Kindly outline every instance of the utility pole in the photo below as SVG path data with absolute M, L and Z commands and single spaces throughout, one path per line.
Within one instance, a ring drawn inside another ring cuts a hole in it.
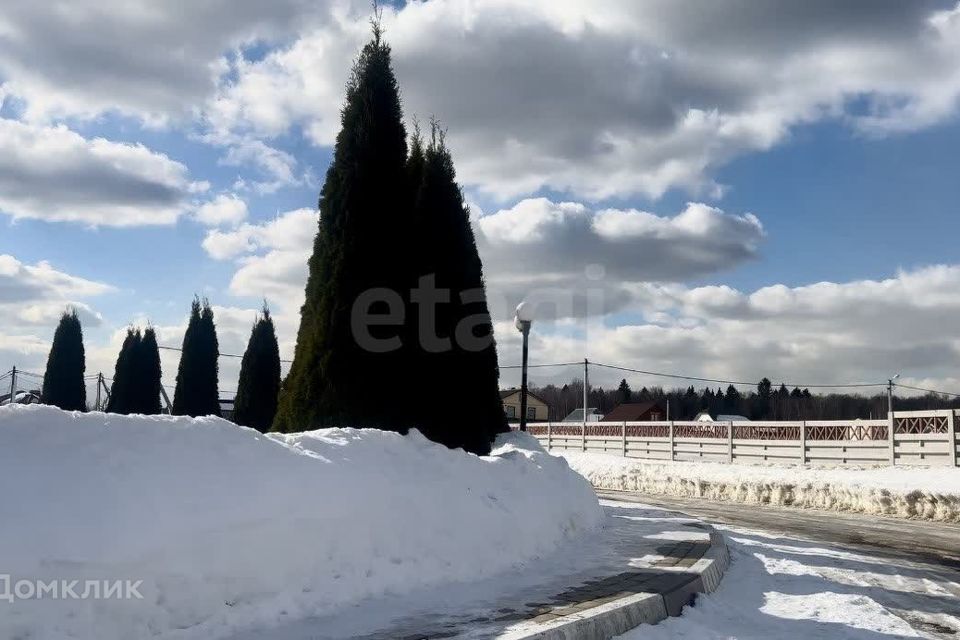
M 95 410 L 100 411 L 101 409 L 101 386 L 103 378 L 102 372 L 98 372 L 96 387 L 96 399 Z
M 15 400 L 14 396 L 16 389 L 16 381 L 17 371 L 16 366 L 13 366 L 12 371 L 10 389 L 9 404 L 14 404 Z

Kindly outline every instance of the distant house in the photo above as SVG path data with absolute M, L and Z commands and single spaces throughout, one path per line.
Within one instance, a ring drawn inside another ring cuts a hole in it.
M 578 408 L 573 411 L 562 420 L 565 422 L 583 422 L 583 408 Z M 604 415 L 599 413 L 597 408 L 587 408 L 587 422 L 598 422 L 604 420 Z
M 20 390 L 15 392 L 13 402 L 16 404 L 39 404 L 40 402 L 41 390 Z M 10 393 L 0 395 L 0 406 L 10 404 Z
M 702 411 L 695 418 L 696 421 L 712 422 L 714 421 L 727 422 L 750 422 L 749 418 L 741 415 L 729 414 L 718 414 L 715 420 L 708 412 Z
M 656 401 L 648 401 L 650 402 L 628 403 L 623 403 L 614 408 L 610 413 L 606 414 L 603 418 L 604 422 L 659 421 L 666 420 L 666 412 L 662 404 Z
M 521 413 L 521 389 L 508 389 L 499 391 L 503 405 L 505 415 L 508 422 L 519 421 Z M 549 409 L 547 403 L 542 399 L 536 395 L 528 391 L 527 394 L 527 421 L 548 421 Z
M 234 414 L 234 408 L 235 398 L 219 398 L 219 404 L 221 417 L 232 422 Z

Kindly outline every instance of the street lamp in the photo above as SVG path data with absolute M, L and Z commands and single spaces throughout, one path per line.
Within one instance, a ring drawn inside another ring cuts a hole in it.
M 522 362 L 521 385 L 520 431 L 526 431 L 527 389 L 528 342 L 528 338 L 531 325 L 533 318 L 533 306 L 526 302 L 521 302 L 516 309 L 515 325 L 522 334 Z
M 893 393 L 894 381 L 900 377 L 900 373 L 897 373 L 888 380 L 888 418 L 892 416 L 893 410 Z

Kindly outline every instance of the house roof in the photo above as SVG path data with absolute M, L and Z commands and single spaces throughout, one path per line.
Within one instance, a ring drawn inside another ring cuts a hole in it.
M 741 415 L 731 414 L 722 414 L 717 416 L 717 420 L 721 421 L 744 422 L 750 422 L 750 419 L 746 417 Z
M 519 394 L 521 390 L 517 388 L 513 388 L 511 389 L 502 389 L 499 391 L 501 400 L 505 399 L 515 394 Z M 529 398 L 530 397 L 534 398 L 545 405 L 549 404 L 545 400 L 532 392 L 528 390 L 527 394 Z
M 626 421 L 636 421 L 641 420 L 651 409 L 661 409 L 660 403 L 656 401 L 648 401 L 650 402 L 628 403 L 622 403 L 604 416 L 605 421 L 619 422 Z
M 563 421 L 576 422 L 583 422 L 583 408 L 579 408 L 575 409 L 563 419 Z M 597 408 L 588 408 L 588 416 L 600 415 Z

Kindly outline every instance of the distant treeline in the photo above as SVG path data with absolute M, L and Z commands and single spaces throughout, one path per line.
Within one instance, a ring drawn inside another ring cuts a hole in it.
M 659 401 L 665 408 L 669 400 L 670 416 L 672 420 L 690 420 L 703 410 L 715 417 L 719 414 L 741 415 L 754 420 L 813 420 L 886 418 L 888 401 L 886 391 L 878 386 L 878 393 L 869 396 L 856 393 L 811 393 L 809 389 L 775 387 L 769 379 L 763 378 L 754 389 L 738 389 L 733 386 L 697 389 L 692 386 L 667 390 L 661 387 L 645 387 L 635 392 L 624 379 L 615 390 L 592 386 L 589 392 L 589 406 L 597 408 L 600 413 L 606 413 L 623 402 Z M 582 406 L 583 381 L 575 379 L 568 384 L 531 387 L 532 391 L 549 405 L 550 420 L 561 420 L 572 411 Z M 934 394 L 906 397 L 894 396 L 894 411 L 960 408 L 960 399 Z

